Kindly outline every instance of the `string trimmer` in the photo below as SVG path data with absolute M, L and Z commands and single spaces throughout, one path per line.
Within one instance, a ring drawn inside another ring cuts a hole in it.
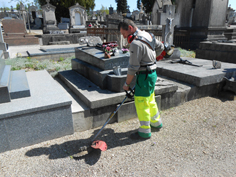
M 94 137 L 91 141 L 91 142 L 88 146 L 84 146 L 80 147 L 78 151 L 80 151 L 74 156 L 79 157 L 85 155 L 89 153 L 94 149 L 100 149 L 101 151 L 105 151 L 107 150 L 107 146 L 106 142 L 105 142 L 101 140 L 95 140 L 104 128 L 110 121 L 113 117 L 118 111 L 127 98 L 133 98 L 134 94 L 134 88 L 136 87 L 131 88 L 133 89 L 129 88 L 129 93 L 127 90 L 126 92 L 126 96 L 116 109 L 115 111 L 111 113 L 111 114 L 108 118 L 105 123 L 102 127 Z

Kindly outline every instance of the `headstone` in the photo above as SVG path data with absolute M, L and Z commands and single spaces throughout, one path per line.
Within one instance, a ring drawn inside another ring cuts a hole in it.
M 37 7 L 32 5 L 31 6 L 30 5 L 28 9 L 30 16 L 30 22 L 35 24 L 35 20 L 37 17 Z
M 223 32 L 226 30 L 226 16 L 228 5 L 228 0 L 207 0 L 209 1 L 201 0 L 194 1 L 184 0 L 178 0 L 176 12 L 180 15 L 180 21 L 176 29 L 181 35 L 185 35 L 190 40 L 183 45 L 187 43 L 188 49 L 196 50 L 199 46 L 201 41 L 210 41 L 227 40 Z M 182 46 L 180 41 L 178 46 L 186 48 L 187 47 Z M 182 31 L 183 27 L 185 30 L 185 32 Z
M 58 24 L 58 28 L 62 30 L 66 30 L 69 29 L 70 19 L 71 18 L 65 18 L 61 17 L 61 23 Z
M 50 4 L 49 3 L 50 0 L 47 0 L 47 4 L 43 6 L 42 5 L 43 15 L 43 33 L 46 34 L 50 33 L 50 31 L 56 31 L 60 29 L 57 27 L 57 23 L 55 15 L 55 11 L 56 7 Z
M 87 19 L 87 16 L 86 9 L 78 4 L 77 2 L 76 5 L 72 6 L 69 8 L 70 14 L 70 30 L 69 28 L 70 33 L 79 33 L 81 30 L 85 29 L 86 23 L 85 19 Z
M 101 21 L 100 15 L 97 16 L 97 21 Z
M 234 23 L 234 22 L 236 18 L 235 10 L 230 7 L 229 6 L 227 10 L 226 21 L 228 26 L 229 26 Z
M 102 15 L 104 20 L 105 20 L 107 15 L 105 11 L 102 13 Z
M 34 27 L 31 29 L 41 29 L 42 27 L 42 22 L 41 18 L 36 17 L 34 21 L 35 23 Z
M 132 12 L 133 20 L 135 21 L 139 20 L 139 12 L 140 11 L 136 10 Z
M 104 16 L 102 14 L 100 17 L 100 21 L 104 22 L 102 21 L 104 21 Z
M 112 15 L 114 13 L 113 8 L 111 5 L 109 8 L 109 15 Z

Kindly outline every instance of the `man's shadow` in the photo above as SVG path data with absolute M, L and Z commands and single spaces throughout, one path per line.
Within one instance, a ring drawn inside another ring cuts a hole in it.
M 52 145 L 49 147 L 43 147 L 37 148 L 27 151 L 25 155 L 29 157 L 44 155 L 49 155 L 49 159 L 54 159 L 70 157 L 76 160 L 86 159 L 85 160 L 85 162 L 90 165 L 94 165 L 100 158 L 101 154 L 101 150 L 99 149 L 94 149 L 89 153 L 83 156 L 79 157 L 72 157 L 75 155 L 79 152 L 79 148 L 83 146 L 87 146 L 91 144 L 91 140 L 93 139 L 94 135 L 96 135 L 99 130 L 99 129 L 94 131 L 92 136 L 90 138 L 70 141 L 65 142 L 61 144 L 56 144 Z M 129 135 L 138 130 L 133 130 L 128 132 L 116 133 L 115 133 L 113 129 L 107 128 L 102 131 L 100 135 L 95 139 L 97 140 L 101 140 L 106 142 L 108 147 L 108 150 L 119 146 L 123 146 L 130 145 L 136 143 L 141 140 L 130 140 Z

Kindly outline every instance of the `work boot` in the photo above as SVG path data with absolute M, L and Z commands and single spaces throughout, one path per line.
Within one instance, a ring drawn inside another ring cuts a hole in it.
M 155 131 L 158 131 L 162 128 L 163 124 L 161 122 L 161 125 L 160 125 L 156 127 L 155 127 L 151 125 L 150 124 L 151 128 L 155 129 Z
M 138 132 L 134 132 L 136 133 L 132 133 L 130 136 L 130 139 L 135 140 L 146 140 L 151 138 L 152 137 L 145 138 L 141 137 Z

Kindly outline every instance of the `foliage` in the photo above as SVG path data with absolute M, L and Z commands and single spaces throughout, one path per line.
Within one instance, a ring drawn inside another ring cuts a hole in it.
M 55 13 L 57 21 L 59 22 L 61 17 L 70 18 L 69 9 L 69 8 L 77 3 L 79 3 L 79 5 L 83 7 L 88 11 L 93 10 L 95 6 L 95 0 L 59 0 L 50 0 L 50 4 L 56 7 Z M 38 0 L 38 4 L 39 2 L 40 6 L 42 6 L 46 4 L 46 0 Z
M 109 11 L 107 7 L 104 7 L 103 4 L 100 10 L 100 11 L 102 15 L 104 11 L 108 16 L 109 12 Z
M 141 0 L 143 4 L 143 5 L 145 8 L 145 12 L 148 13 L 152 12 L 152 9 L 155 2 L 155 0 Z
M 140 0 L 142 1 L 143 5 L 145 8 L 145 12 L 148 13 L 152 12 L 152 9 L 155 2 L 155 0 Z M 173 5 L 177 3 L 174 2 L 177 0 L 171 0 L 171 1 Z M 138 5 L 138 1 L 141 1 L 139 0 L 137 0 L 137 7 Z
M 181 53 L 181 57 L 186 57 L 195 58 L 196 54 L 194 51 L 186 50 L 181 48 L 177 48 L 180 52 Z
M 115 0 L 115 1 L 117 4 L 117 11 L 119 12 L 126 13 L 127 11 L 127 0 Z
M 11 65 L 11 70 L 19 70 L 23 69 L 27 71 L 43 70 L 47 70 L 53 77 L 60 71 L 67 70 L 71 70 L 71 59 L 74 57 L 65 58 L 67 59 L 61 58 L 60 57 L 59 61 L 48 60 L 46 59 L 44 60 L 40 60 L 32 59 L 29 57 L 27 58 L 17 58 L 9 59 L 5 61 L 7 65 Z
M 20 3 L 17 3 L 16 6 L 16 10 L 20 10 Z
M 34 4 L 39 10 L 41 8 L 39 2 L 39 0 L 34 0 Z
M 12 0 L 9 2 L 16 2 L 20 4 L 21 3 L 25 5 L 28 1 L 29 4 L 30 0 Z
M 141 4 L 141 0 L 137 0 L 137 7 L 140 11 Z

